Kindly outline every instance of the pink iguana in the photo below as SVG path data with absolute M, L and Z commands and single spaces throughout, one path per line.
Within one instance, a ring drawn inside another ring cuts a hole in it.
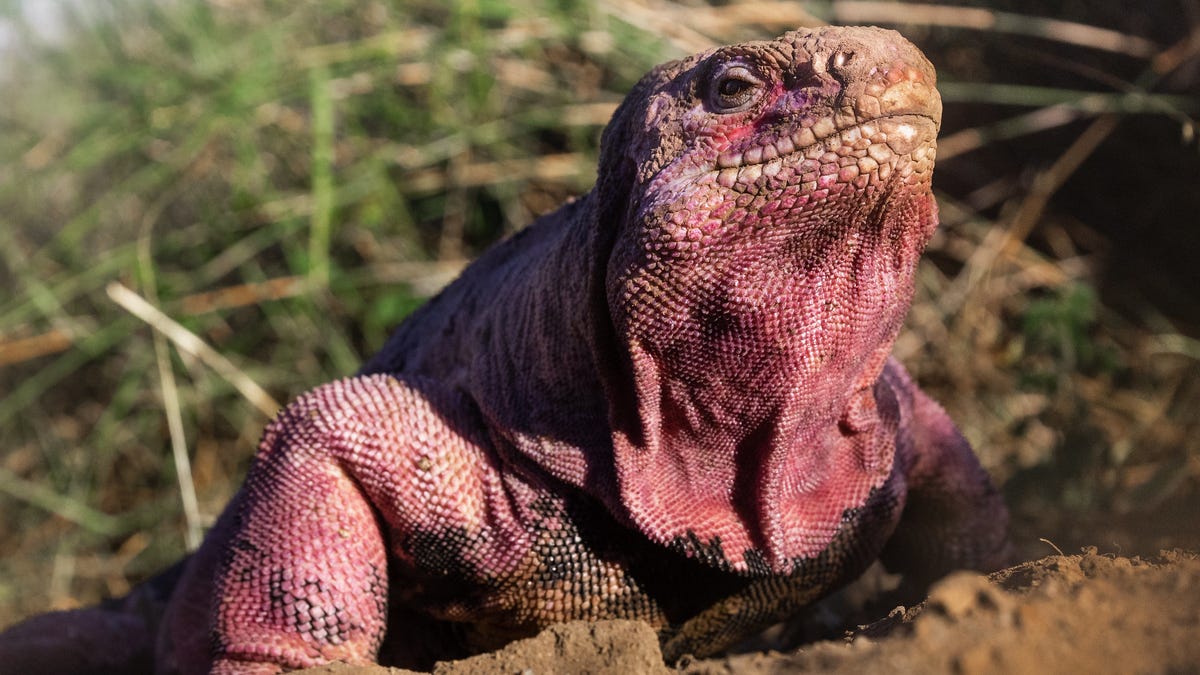
M 153 658 L 164 672 L 274 672 L 336 660 L 428 665 L 430 659 L 492 647 L 559 621 L 616 617 L 644 619 L 659 630 L 667 658 L 716 652 L 746 633 L 794 612 L 861 573 L 874 560 L 926 578 L 956 567 L 991 567 L 1006 556 L 1006 509 L 970 449 L 941 408 L 921 392 L 889 353 L 910 303 L 916 262 L 937 224 L 931 182 L 941 109 L 930 62 L 898 33 L 870 28 L 825 28 L 718 49 L 658 67 L 633 88 L 605 131 L 595 189 L 490 250 L 406 322 L 358 375 L 304 393 L 269 425 L 244 486 L 197 553 L 176 569 L 103 608 L 37 617 L 0 637 L 0 664 L 121 671 Z

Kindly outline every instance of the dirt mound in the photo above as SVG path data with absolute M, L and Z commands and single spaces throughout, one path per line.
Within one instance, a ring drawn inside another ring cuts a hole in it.
M 935 584 L 925 602 L 910 608 L 898 607 L 886 617 L 853 631 L 845 640 L 814 643 L 792 653 L 774 652 L 738 655 L 680 663 L 680 670 L 692 674 L 794 672 L 847 673 L 886 671 L 965 674 L 1079 672 L 1179 673 L 1200 668 L 1200 554 L 1171 550 L 1151 559 L 1096 554 L 1093 548 L 1081 555 L 1053 556 L 1018 565 L 987 576 L 959 572 Z M 515 642 L 498 651 L 459 661 L 439 663 L 433 672 L 443 675 L 528 672 L 625 673 L 665 672 L 654 633 L 643 623 L 627 621 L 579 622 L 552 627 L 533 638 Z M 408 672 L 378 667 L 360 668 L 334 665 L 303 671 L 310 674 L 353 675 Z
M 578 621 L 549 627 L 535 637 L 514 642 L 499 650 L 456 661 L 437 663 L 433 671 L 434 675 L 510 675 L 514 673 L 554 673 L 567 672 L 585 674 L 666 674 L 672 671 L 663 662 L 656 635 L 649 625 L 639 621 L 613 620 L 594 622 Z M 372 675 L 413 673 L 407 670 L 377 666 L 361 667 L 334 664 L 301 671 L 306 675 Z
M 937 583 L 924 603 L 911 608 L 897 608 L 886 618 L 858 630 L 843 643 L 827 642 L 807 647 L 794 654 L 738 655 L 688 666 L 690 673 L 725 673 L 795 672 L 854 673 L 884 670 L 902 672 L 949 672 L 973 675 L 991 673 L 1111 672 L 1142 673 L 1190 672 L 1200 664 L 1200 555 L 1168 551 L 1153 559 L 1098 555 L 1093 549 L 1082 555 L 1052 556 L 1003 570 L 988 577 L 971 573 L 957 573 Z

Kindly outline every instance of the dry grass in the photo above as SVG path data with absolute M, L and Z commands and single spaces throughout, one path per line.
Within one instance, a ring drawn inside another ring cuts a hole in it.
M 1191 120 L 1200 110 L 1200 17 L 1102 8 L 1092 16 L 1048 19 L 1041 5 L 1006 3 L 1005 10 L 875 2 L 787 3 L 605 0 L 565 5 L 532 1 L 409 2 L 186 0 L 157 7 L 123 0 L 97 2 L 104 20 L 80 23 L 63 45 L 28 45 L 0 83 L 0 378 L 0 551 L 0 626 L 24 614 L 116 594 L 184 552 L 236 488 L 261 428 L 277 402 L 356 368 L 395 324 L 485 246 L 589 186 L 600 128 L 625 90 L 651 65 L 674 55 L 824 21 L 894 24 L 926 49 L 939 67 L 948 108 L 939 169 L 943 225 L 920 272 L 918 300 L 896 351 L 953 413 L 1025 518 L 1044 528 L 1071 514 L 1149 513 L 1200 495 L 1198 291 L 1170 261 L 1197 252 L 1195 179 L 1200 167 Z M 1171 523 L 1185 544 L 1197 535 L 1195 521 Z M 1145 235 L 1132 241 L 1118 229 L 1127 224 Z

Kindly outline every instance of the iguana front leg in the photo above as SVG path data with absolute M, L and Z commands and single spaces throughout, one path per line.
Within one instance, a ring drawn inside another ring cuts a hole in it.
M 918 388 L 898 362 L 890 360 L 881 378 L 901 401 L 901 440 L 897 443 L 896 462 L 906 484 L 907 495 L 900 522 L 880 558 L 889 569 L 900 572 L 919 586 L 956 569 L 994 570 L 1012 563 L 1014 554 L 1007 534 L 1009 517 L 1001 494 L 994 486 L 969 445 L 942 407 Z
M 215 603 L 210 614 L 212 672 L 275 672 L 338 660 L 354 663 L 373 663 L 387 629 L 389 554 L 404 564 L 413 537 L 455 530 L 477 532 L 504 510 L 503 493 L 484 453 L 459 432 L 469 428 L 461 402 L 432 386 L 416 386 L 383 374 L 345 379 L 314 390 L 294 402 L 268 427 L 242 491 L 197 557 L 200 567 L 219 550 L 213 569 Z M 172 628 L 175 643 L 187 641 L 186 631 L 204 628 L 180 622 Z M 491 554 L 486 545 L 462 556 Z M 404 627 L 392 625 L 391 632 L 403 634 Z M 504 539 L 494 531 L 489 540 Z

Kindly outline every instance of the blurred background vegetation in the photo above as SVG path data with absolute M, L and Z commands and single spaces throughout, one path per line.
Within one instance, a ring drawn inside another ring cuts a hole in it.
M 482 249 L 591 185 L 599 133 L 617 102 L 644 71 L 660 61 L 721 44 L 823 23 L 874 23 L 896 27 L 924 48 L 937 67 L 947 106 L 936 180 L 944 222 L 920 271 L 918 298 L 897 352 L 928 390 L 944 402 L 1009 495 L 1019 544 L 1031 557 L 1051 551 L 1037 540 L 1149 554 L 1161 546 L 1200 548 L 1200 274 L 1200 159 L 1193 120 L 1200 116 L 1200 3 L 1190 0 L 1140 3 L 1011 0 L 928 5 L 892 2 L 716 2 L 652 0 L 104 0 L 62 5 L 63 22 L 51 36 L 29 24 L 19 0 L 0 7 L 9 30 L 0 76 L 0 541 L 0 626 L 38 610 L 74 606 L 119 593 L 184 553 L 236 489 L 270 412 L 303 390 L 354 371 L 395 325 Z

